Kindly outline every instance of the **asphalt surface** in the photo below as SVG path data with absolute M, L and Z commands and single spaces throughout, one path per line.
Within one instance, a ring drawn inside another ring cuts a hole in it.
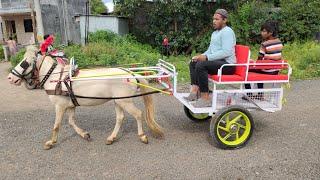
M 30 91 L 23 87 L 17 87 L 8 84 L 6 77 L 8 73 L 9 63 L 0 63 L 0 179 L 320 179 L 320 111 L 320 80 L 302 81 L 292 82 L 292 88 L 285 93 L 288 101 L 282 111 L 274 113 L 260 112 L 252 112 L 255 122 L 255 131 L 250 141 L 244 148 L 236 150 L 221 150 L 211 145 L 209 134 L 209 122 L 197 124 L 189 120 L 184 114 L 182 105 L 173 97 L 158 95 L 154 96 L 158 123 L 165 127 L 165 139 L 154 139 L 145 126 L 146 132 L 149 136 L 149 144 L 146 145 L 140 142 L 137 136 L 137 125 L 133 117 L 127 114 L 119 136 L 119 140 L 110 146 L 105 145 L 106 138 L 111 133 L 115 123 L 115 114 L 113 102 L 94 107 L 80 107 L 76 109 L 77 124 L 89 132 L 93 140 L 88 142 L 80 138 L 68 124 L 65 117 L 59 135 L 58 143 L 52 150 L 44 150 L 43 145 L 50 137 L 54 122 L 54 109 L 44 91 L 36 90 Z M 138 107 L 143 107 L 141 98 L 136 98 Z

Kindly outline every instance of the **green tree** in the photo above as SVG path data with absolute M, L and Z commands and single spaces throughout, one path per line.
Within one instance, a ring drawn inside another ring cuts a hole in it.
M 230 16 L 229 23 L 236 34 L 238 43 L 250 45 L 260 43 L 260 28 L 263 23 L 269 20 L 277 21 L 279 26 L 279 37 L 286 42 L 291 42 L 297 40 L 311 39 L 315 33 L 320 31 L 320 1 L 312 0 L 215 0 L 217 1 L 209 0 L 194 1 L 186 0 L 153 0 L 152 2 L 144 0 L 114 0 L 115 5 L 115 14 L 128 17 L 129 19 L 130 33 L 137 37 L 137 41 L 150 44 L 157 47 L 161 47 L 161 42 L 166 35 L 169 39 L 172 51 L 179 54 L 184 53 L 190 53 L 191 50 L 204 51 L 208 46 L 210 40 L 210 36 L 213 30 L 211 25 L 213 12 L 218 8 L 224 8 L 229 11 Z
M 304 40 L 313 38 L 313 37 L 316 32 L 320 32 L 320 1 L 310 0 L 304 0 L 306 1 L 298 0 L 280 0 L 281 12 L 281 24 L 280 29 L 282 37 L 285 41 Z
M 103 0 L 90 0 L 91 14 L 94 14 L 95 15 L 103 13 L 107 11 L 107 8 L 102 1 Z
M 254 0 L 253 1 L 244 3 L 239 6 L 235 11 L 230 14 L 229 20 L 232 27 L 235 32 L 237 38 L 237 42 L 241 44 L 248 44 L 246 45 L 261 43 L 260 34 L 260 28 L 263 23 L 269 20 L 277 21 L 279 12 L 274 8 L 273 3 L 267 3 L 262 1 Z
M 142 0 L 114 0 L 116 5 L 115 12 L 116 14 L 129 17 L 131 32 L 136 36 L 139 41 L 146 42 L 158 47 L 160 47 L 162 41 L 165 36 L 169 38 L 171 49 L 175 54 L 186 53 L 184 52 L 191 53 L 192 45 L 203 31 L 211 31 L 212 13 L 216 7 L 213 7 L 215 3 L 204 1 L 198 1 L 182 0 L 178 1 L 174 0 L 165 0 L 149 2 Z

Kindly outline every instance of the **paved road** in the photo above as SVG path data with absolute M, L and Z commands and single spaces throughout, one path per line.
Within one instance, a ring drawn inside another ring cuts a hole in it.
M 60 134 L 58 144 L 49 151 L 43 150 L 43 145 L 50 137 L 54 121 L 54 110 L 45 93 L 39 90 L 28 91 L 23 87 L 15 87 L 8 84 L 6 78 L 9 63 L 0 63 L 0 94 L 1 98 L 0 109 L 0 179 L 123 179 L 320 179 L 320 111 L 320 80 L 304 81 L 297 81 L 292 83 L 292 88 L 286 93 L 288 102 L 283 111 L 274 113 L 258 112 L 253 112 L 256 128 L 252 138 L 245 148 L 237 150 L 221 150 L 210 145 L 208 132 L 210 123 L 195 124 L 187 119 L 179 102 L 171 97 L 156 95 L 157 118 L 159 123 L 166 129 L 164 141 L 149 136 L 150 143 L 146 145 L 139 141 L 136 134 L 137 130 L 135 120 L 127 114 L 120 135 L 120 140 L 110 146 L 104 144 L 106 138 L 112 131 L 115 121 L 114 103 L 110 103 L 95 107 L 80 107 L 77 111 L 78 125 L 89 131 L 93 139 L 91 143 L 80 138 L 68 124 L 64 121 Z M 141 100 L 137 99 L 138 106 L 142 107 Z

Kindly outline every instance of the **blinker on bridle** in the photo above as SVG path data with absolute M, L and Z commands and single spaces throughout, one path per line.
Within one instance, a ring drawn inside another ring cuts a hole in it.
M 20 67 L 24 69 L 25 70 L 31 65 L 25 60 L 21 62 Z

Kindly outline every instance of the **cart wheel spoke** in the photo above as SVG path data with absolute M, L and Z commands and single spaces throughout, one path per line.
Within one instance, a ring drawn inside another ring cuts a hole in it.
M 242 114 L 241 114 L 237 116 L 230 121 L 230 123 L 236 123 L 242 116 Z
M 231 138 L 232 133 L 229 133 L 222 139 L 227 140 L 230 136 Z
M 226 116 L 226 120 L 227 126 L 229 124 L 230 120 L 230 114 L 229 112 Z
M 228 129 L 224 127 L 219 125 L 218 128 L 219 129 L 220 129 L 226 132 L 230 132 L 229 129 Z
M 239 131 L 237 131 L 236 134 L 236 140 L 240 139 L 239 138 Z
M 246 126 L 243 125 L 239 123 L 236 123 L 240 128 L 245 129 L 246 129 Z

